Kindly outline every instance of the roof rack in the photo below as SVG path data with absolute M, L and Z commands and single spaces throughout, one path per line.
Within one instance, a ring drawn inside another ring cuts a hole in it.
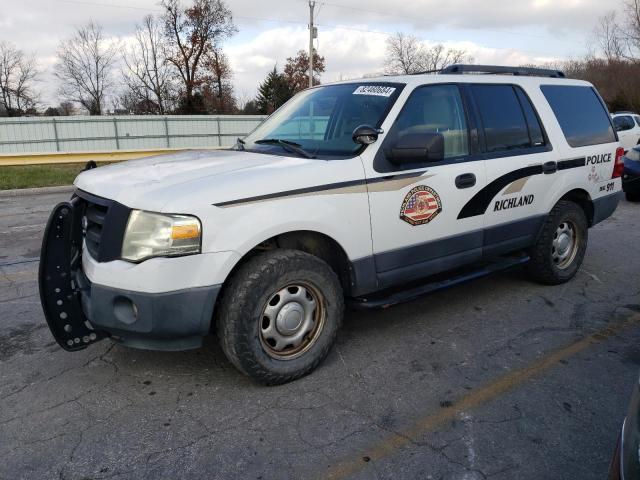
M 618 115 L 623 114 L 632 115 L 636 115 L 636 113 L 631 111 L 615 111 L 617 112 L 613 112 L 612 115 Z
M 558 78 L 567 78 L 562 71 L 550 69 L 523 67 L 500 66 L 478 65 L 456 64 L 446 67 L 439 72 L 442 74 L 463 74 L 468 73 L 491 74 L 501 74 L 519 76 L 532 76 Z

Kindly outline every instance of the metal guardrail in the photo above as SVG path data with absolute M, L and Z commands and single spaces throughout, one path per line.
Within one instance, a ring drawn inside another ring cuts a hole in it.
M 236 138 L 245 136 L 262 123 L 266 116 L 252 116 L 231 115 L 227 116 L 123 116 L 101 117 L 36 117 L 0 118 L 0 154 L 50 153 L 57 152 L 92 152 L 125 150 L 206 148 L 229 146 L 235 142 Z

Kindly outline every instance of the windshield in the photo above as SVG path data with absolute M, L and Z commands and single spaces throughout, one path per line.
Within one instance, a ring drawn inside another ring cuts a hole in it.
M 297 153 L 285 143 L 293 144 L 314 157 L 352 157 L 363 147 L 352 140 L 352 134 L 355 128 L 361 125 L 380 126 L 404 86 L 400 84 L 369 82 L 325 86 L 306 90 L 298 94 L 278 110 L 244 140 L 244 148 L 251 151 L 262 152 L 295 155 Z

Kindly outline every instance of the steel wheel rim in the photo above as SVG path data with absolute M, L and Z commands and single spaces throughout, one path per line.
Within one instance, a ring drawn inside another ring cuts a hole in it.
M 326 313 L 324 297 L 317 287 L 305 282 L 293 282 L 273 293 L 269 298 L 263 308 L 259 326 L 259 336 L 264 351 L 273 358 L 280 360 L 289 360 L 299 357 L 311 348 L 320 336 L 325 323 Z
M 559 224 L 554 234 L 552 245 L 552 260 L 555 266 L 560 269 L 565 269 L 572 264 L 577 255 L 579 246 L 579 234 L 575 224 L 571 221 L 567 220 Z

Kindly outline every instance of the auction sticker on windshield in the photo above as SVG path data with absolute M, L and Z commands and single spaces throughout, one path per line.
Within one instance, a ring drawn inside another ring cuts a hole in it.
M 396 89 L 395 87 L 381 86 L 377 86 L 373 85 L 371 86 L 360 86 L 352 93 L 355 95 L 370 95 L 388 97 L 394 93 Z

